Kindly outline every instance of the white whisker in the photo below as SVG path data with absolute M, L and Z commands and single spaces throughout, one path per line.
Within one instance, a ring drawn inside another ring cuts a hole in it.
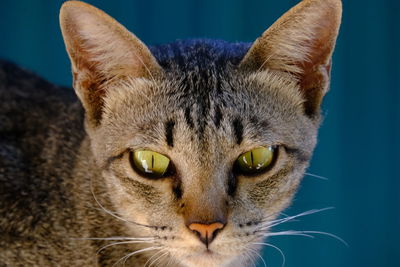
M 149 264 L 149 267 L 153 264 L 151 263 L 152 259 L 156 257 L 160 254 L 162 254 L 165 250 L 166 249 L 161 249 L 161 250 L 153 254 L 146 262 L 143 267 L 144 267 L 148 266 L 146 265 Z
M 298 236 L 304 236 L 313 238 L 315 237 L 309 234 L 316 234 L 325 235 L 333 238 L 339 241 L 345 245 L 345 246 L 349 247 L 348 243 L 346 241 L 339 237 L 333 234 L 327 232 L 317 231 L 312 231 L 304 230 L 306 231 L 298 230 L 290 230 L 286 231 L 272 233 L 268 233 L 264 234 L 265 237 L 274 236 L 291 236 L 289 235 Z
M 265 230 L 271 228 L 275 226 L 286 222 L 291 221 L 296 218 L 305 216 L 317 213 L 324 211 L 333 209 L 333 207 L 326 207 L 328 208 L 318 209 L 314 209 L 295 215 L 279 219 L 270 221 L 263 224 L 261 226 L 259 229 L 260 230 Z
M 265 243 L 262 242 L 258 243 L 252 243 L 256 245 L 261 245 L 271 247 L 275 249 L 281 254 L 282 258 L 282 264 L 281 266 L 283 267 L 285 265 L 286 259 L 284 254 L 282 250 L 278 247 L 269 243 Z
M 140 241 L 147 241 L 156 240 L 156 238 L 154 237 L 143 237 L 139 238 L 129 237 L 114 237 L 98 238 L 94 238 L 88 237 L 90 238 L 71 238 L 69 239 L 80 240 L 97 240 L 114 241 L 123 240 Z
M 124 261 L 124 265 L 128 259 L 134 255 L 148 251 L 159 249 L 162 247 L 156 247 L 152 246 L 154 247 L 150 247 L 138 250 L 128 254 L 119 259 L 119 260 L 112 265 L 112 267 L 116 266 L 117 265 L 122 261 Z
M 170 252 L 166 251 L 163 253 L 158 257 L 154 260 L 152 262 L 149 266 L 149 267 L 153 266 L 156 262 L 160 260 L 167 255 L 168 255 L 168 253 Z
M 254 254 L 260 258 L 263 263 L 264 267 L 267 267 L 267 265 L 264 259 L 256 250 L 249 248 Z
M 311 238 L 314 238 L 314 236 L 306 234 L 302 232 L 290 230 L 289 231 L 273 232 L 264 234 L 264 237 L 276 236 L 289 235 L 303 236 Z
M 308 176 L 316 178 L 323 180 L 330 180 L 326 177 L 325 177 L 318 175 L 309 173 L 305 173 L 305 176 Z
M 98 200 L 94 192 L 93 186 L 92 179 L 90 179 L 90 189 L 95 201 L 103 211 L 117 219 L 118 219 L 125 222 L 130 223 L 135 225 L 140 226 L 151 228 L 156 228 L 153 226 L 151 226 L 138 223 L 127 220 L 117 215 L 113 212 L 105 208 Z
M 257 266 L 256 263 L 255 259 L 252 254 L 253 253 L 255 252 L 252 250 L 249 249 L 251 248 L 245 248 L 246 250 L 244 252 L 246 256 L 251 262 L 252 266 L 256 267 Z M 243 264 L 243 261 L 242 262 Z
M 164 266 L 167 267 L 171 265 L 169 264 L 172 264 L 174 260 L 173 259 L 170 255 L 166 265 Z
M 117 245 L 126 244 L 136 244 L 140 243 L 138 244 L 145 243 L 154 243 L 154 241 L 126 241 L 122 242 L 117 242 L 106 245 L 102 247 L 98 250 L 97 250 L 96 254 L 98 254 L 103 250 L 109 247 Z

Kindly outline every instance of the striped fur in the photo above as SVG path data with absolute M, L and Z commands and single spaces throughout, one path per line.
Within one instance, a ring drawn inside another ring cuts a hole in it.
M 60 17 L 63 35 L 72 64 L 75 90 L 81 104 L 72 97 L 67 89 L 56 88 L 31 74 L 7 63 L 0 63 L 1 118 L 0 131 L 5 140 L 0 142 L 0 231 L 0 266 L 111 266 L 115 265 L 142 266 L 149 265 L 191 267 L 214 266 L 249 266 L 264 237 L 270 230 L 269 225 L 290 202 L 297 189 L 315 147 L 320 118 L 319 105 L 328 88 L 331 58 L 340 22 L 341 4 L 339 0 L 304 0 L 280 19 L 253 44 L 199 39 L 177 42 L 148 48 L 135 36 L 103 12 L 87 4 L 75 1 L 64 2 Z M 175 170 L 169 177 L 149 180 L 132 169 L 129 154 L 136 149 L 153 150 L 170 158 Z M 247 176 L 235 171 L 235 162 L 238 156 L 259 146 L 278 146 L 273 166 L 262 174 Z M 205 245 L 189 227 L 190 223 L 224 225 L 212 242 Z M 81 103 L 85 111 L 84 121 Z

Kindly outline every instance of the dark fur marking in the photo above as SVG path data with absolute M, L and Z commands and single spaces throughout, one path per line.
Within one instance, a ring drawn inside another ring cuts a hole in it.
M 221 123 L 222 117 L 223 119 L 223 115 L 219 106 L 216 106 L 215 109 L 214 123 L 217 128 L 219 128 Z
M 233 122 L 233 128 L 237 144 L 240 145 L 243 139 L 243 125 L 239 118 L 236 118 Z
M 133 190 L 135 194 L 139 195 L 147 201 L 152 204 L 154 204 L 158 203 L 161 196 L 159 192 L 152 186 L 145 184 L 135 180 L 128 177 L 121 177 L 117 176 L 124 184 L 128 186 Z
M 263 119 L 260 120 L 260 119 L 255 116 L 251 116 L 249 119 L 249 122 L 255 127 L 263 129 L 268 129 L 270 126 L 269 122 L 267 120 Z
M 171 120 L 168 120 L 165 125 L 166 139 L 168 146 L 172 147 L 174 146 L 173 139 L 173 131 L 175 124 L 175 122 Z
M 193 120 L 191 116 L 191 112 L 190 107 L 187 107 L 185 110 L 184 114 L 187 125 L 188 123 L 189 128 L 194 129 L 194 124 Z
M 173 187 L 173 191 L 175 195 L 176 199 L 180 199 L 182 198 L 182 194 L 183 194 L 180 180 L 176 179 L 174 181 Z M 185 204 L 180 204 L 183 205 Z
M 230 44 L 223 41 L 209 40 L 199 40 L 179 41 L 172 43 L 150 48 L 153 54 L 166 72 L 174 78 L 179 77 L 182 79 L 179 93 L 181 102 L 179 105 L 184 112 L 185 119 L 189 127 L 195 130 L 197 139 L 202 140 L 209 122 L 219 125 L 221 121 L 221 112 L 217 112 L 217 119 L 211 112 L 211 107 L 213 102 L 224 102 L 222 94 L 223 90 L 222 78 L 227 76 L 229 67 L 237 65 L 242 59 L 251 45 L 250 43 L 238 43 Z
M 235 193 L 237 188 L 237 181 L 238 183 L 237 177 L 232 171 L 228 179 L 228 188 L 227 192 L 229 196 L 234 196 Z

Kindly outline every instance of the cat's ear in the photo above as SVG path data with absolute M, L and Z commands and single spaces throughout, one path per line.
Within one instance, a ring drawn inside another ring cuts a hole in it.
M 122 78 L 128 77 L 135 78 L 149 78 L 160 72 L 161 68 L 154 57 L 146 46 L 134 35 L 112 18 L 100 10 L 90 5 L 77 1 L 67 1 L 62 5 L 60 13 L 60 23 L 65 45 L 71 61 L 74 81 L 74 87 L 86 111 L 89 121 L 97 125 L 101 119 L 102 110 L 105 93 L 105 85 Z
M 240 67 L 251 71 L 268 70 L 289 73 L 298 81 L 300 89 L 305 99 L 305 113 L 311 116 L 318 112 L 323 96 L 327 92 L 329 85 L 331 62 L 331 58 L 338 33 L 341 20 L 342 6 L 340 0 L 304 0 L 290 10 L 278 20 L 256 40 L 240 64 Z

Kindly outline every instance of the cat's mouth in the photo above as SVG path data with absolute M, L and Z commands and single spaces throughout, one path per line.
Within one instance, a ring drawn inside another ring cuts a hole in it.
M 218 256 L 222 256 L 219 253 L 214 250 L 213 250 L 209 248 L 205 248 L 204 250 L 198 253 L 201 256 L 207 256 L 211 257 Z
M 217 266 L 222 262 L 226 260 L 223 256 L 215 252 L 209 250 L 205 250 L 202 252 L 198 253 L 187 256 L 185 260 L 188 264 L 188 266 Z
M 222 256 L 217 250 L 204 247 L 205 248 L 199 249 L 195 252 L 188 255 L 190 256 L 187 257 L 200 257 L 198 256 L 207 257 L 220 257 Z
M 205 249 L 199 249 L 197 252 L 193 253 L 193 252 L 189 254 L 185 257 L 184 262 L 187 263 L 187 266 L 220 266 L 224 265 L 225 262 L 229 261 L 229 260 L 226 255 L 220 254 L 217 250 L 208 248 L 203 248 Z

